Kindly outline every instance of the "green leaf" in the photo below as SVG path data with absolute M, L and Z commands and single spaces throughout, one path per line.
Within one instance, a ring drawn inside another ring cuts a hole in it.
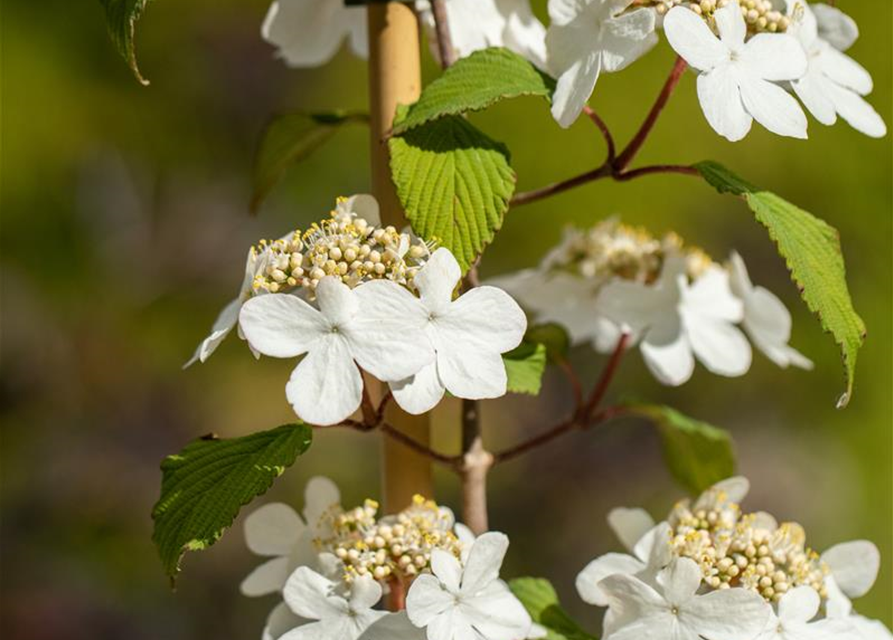
M 542 378 L 546 368 L 547 356 L 546 345 L 526 341 L 510 352 L 503 354 L 503 358 L 508 378 L 508 391 L 521 394 L 538 395 L 540 391 Z
M 140 18 L 146 6 L 150 0 L 99 0 L 105 11 L 108 30 L 111 38 L 116 47 L 129 66 L 137 80 L 144 85 L 148 85 L 149 81 L 142 76 L 137 63 L 135 47 L 135 25 Z
M 520 600 L 534 621 L 547 629 L 547 640 L 596 640 L 596 637 L 586 632 L 575 622 L 568 615 L 561 607 L 556 591 L 548 580 L 538 578 L 527 577 L 515 579 L 509 582 L 509 586 L 514 595 Z
M 504 99 L 531 95 L 549 98 L 554 88 L 554 81 L 521 56 L 504 48 L 489 48 L 476 52 L 465 58 L 460 59 L 424 89 L 418 101 L 409 107 L 404 118 L 395 123 L 393 132 L 398 135 L 413 128 L 444 116 L 482 110 Z
M 368 123 L 368 114 L 342 111 L 327 113 L 297 113 L 282 115 L 271 120 L 264 130 L 255 160 L 251 206 L 251 212 L 255 213 L 274 186 L 281 180 L 289 166 L 303 161 L 332 137 L 343 125 L 355 123 Z
M 291 424 L 239 438 L 224 439 L 208 436 L 190 443 L 178 454 L 169 456 L 160 464 L 163 474 L 161 495 L 152 512 L 154 523 L 153 539 L 158 549 L 166 572 L 173 582 L 179 570 L 180 560 L 186 551 L 202 550 L 214 544 L 232 523 L 241 507 L 265 492 L 279 475 L 309 448 L 312 436 L 311 428 L 303 424 Z
M 698 494 L 719 481 L 735 475 L 735 459 L 731 438 L 727 432 L 703 422 L 690 418 L 667 406 L 649 405 L 636 405 L 629 408 L 631 412 L 643 415 L 651 419 L 657 428 L 662 441 L 664 458 L 671 473 L 685 488 L 694 494 Z
M 426 240 L 434 240 L 451 251 L 465 272 L 493 238 L 502 225 L 504 216 L 515 187 L 516 176 L 509 164 L 509 152 L 505 146 L 492 140 L 459 116 L 448 116 L 389 140 L 391 174 L 407 218 L 415 232 Z
M 525 342 L 540 343 L 546 347 L 549 360 L 554 362 L 565 358 L 570 348 L 570 337 L 567 331 L 562 325 L 555 323 L 543 323 L 528 327 L 525 337 Z
M 702 162 L 695 166 L 705 179 L 721 193 L 729 193 L 743 197 L 759 222 L 767 228 L 807 306 L 819 319 L 824 330 L 832 334 L 841 351 L 846 376 L 846 389 L 838 401 L 838 408 L 845 407 L 852 395 L 857 356 L 866 336 L 865 325 L 855 310 L 846 284 L 846 273 L 838 231 L 823 221 L 772 193 L 761 189 L 747 182 L 716 162 Z

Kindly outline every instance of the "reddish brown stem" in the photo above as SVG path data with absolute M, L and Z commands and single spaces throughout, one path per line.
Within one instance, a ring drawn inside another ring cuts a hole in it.
M 592 108 L 585 104 L 583 111 L 593 122 L 598 128 L 604 137 L 607 147 L 607 163 L 613 163 L 616 156 L 616 147 L 615 142 L 611 133 L 605 122 L 601 118 Z
M 390 611 L 395 612 L 401 611 L 405 609 L 406 590 L 405 585 L 401 579 L 396 576 L 389 581 L 390 590 L 389 590 L 387 606 Z
M 589 418 L 602 401 L 618 369 L 630 337 L 629 333 L 623 333 L 620 337 L 593 390 L 586 405 L 583 407 L 582 418 L 585 420 Z

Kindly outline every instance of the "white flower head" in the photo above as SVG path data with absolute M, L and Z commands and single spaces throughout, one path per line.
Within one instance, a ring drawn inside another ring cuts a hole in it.
M 731 257 L 729 267 L 731 290 L 744 304 L 744 314 L 742 326 L 756 347 L 778 366 L 785 368 L 791 365 L 809 370 L 814 367 L 811 361 L 789 345 L 792 323 L 791 314 L 778 297 L 766 288 L 759 286 L 754 286 L 750 279 L 745 263 L 736 251 Z
M 250 344 L 260 353 L 274 357 L 292 358 L 307 354 L 296 367 L 286 387 L 286 396 L 300 418 L 312 424 L 329 425 L 343 421 L 359 408 L 362 397 L 363 381 L 359 367 L 383 381 L 401 380 L 413 375 L 434 360 L 434 352 L 424 329 L 427 316 L 421 304 L 406 288 L 387 280 L 368 281 L 352 290 L 337 277 L 327 276 L 320 280 L 316 290 L 318 309 L 294 295 L 284 294 L 254 297 L 242 306 L 240 325 Z
M 436 250 L 413 280 L 419 292 L 426 333 L 436 352 L 436 358 L 411 376 L 406 376 L 398 381 L 391 378 L 391 389 L 398 404 L 405 410 L 414 414 L 424 413 L 437 405 L 447 390 L 456 397 L 471 399 L 496 398 L 506 394 L 507 376 L 501 354 L 519 346 L 527 327 L 526 317 L 516 302 L 503 290 L 490 286 L 475 287 L 453 301 L 453 293 L 461 278 L 461 270 L 454 256 L 445 247 Z
M 873 81 L 867 70 L 842 52 L 859 36 L 855 23 L 837 9 L 820 5 L 815 5 L 815 12 L 804 0 L 788 0 L 789 12 L 797 18 L 792 21 L 792 31 L 798 38 L 808 57 L 808 68 L 806 74 L 792 83 L 793 90 L 813 116 L 822 124 L 831 125 L 836 123 L 838 115 L 859 131 L 871 137 L 880 138 L 886 135 L 887 127 L 880 115 L 862 98 L 873 91 Z M 836 45 L 824 38 L 819 24 L 822 19 L 827 26 L 826 32 Z
M 549 0 L 548 7 L 551 24 L 546 35 L 547 63 L 550 71 L 558 80 L 552 103 L 552 115 L 561 126 L 567 128 L 575 121 L 593 92 L 600 74 L 621 71 L 650 50 L 657 42 L 655 31 L 655 12 L 648 8 L 629 10 L 634 0 Z
M 382 597 L 382 586 L 368 575 L 352 581 L 348 593 L 343 593 L 342 585 L 331 580 L 307 567 L 299 567 L 289 578 L 283 592 L 286 603 L 297 616 L 310 621 L 282 635 L 282 640 L 356 640 L 373 624 L 388 613 L 372 609 Z
M 727 589 L 698 595 L 701 584 L 701 572 L 696 563 L 688 558 L 679 558 L 657 576 L 657 589 L 634 577 L 622 574 L 610 575 L 599 584 L 606 594 L 615 613 L 614 629 L 605 636 L 605 640 L 641 640 L 645 638 L 665 638 L 669 640 L 693 640 L 700 637 L 709 640 L 751 640 L 764 628 L 772 608 L 755 593 L 742 589 Z
M 431 563 L 432 573 L 420 575 L 413 583 L 407 595 L 406 610 L 409 619 L 416 627 L 426 628 L 427 640 L 462 640 L 474 638 L 486 638 L 490 640 L 514 640 L 527 637 L 532 625 L 531 618 L 523 606 L 499 578 L 499 573 L 508 545 L 508 539 L 503 533 L 491 532 L 479 536 L 472 546 L 464 565 L 452 554 L 437 550 L 432 553 Z
M 689 281 L 685 257 L 671 254 L 666 259 L 658 281 L 650 285 L 625 281 L 613 281 L 599 292 L 599 305 L 604 315 L 622 327 L 628 327 L 635 336 L 641 336 L 640 350 L 649 369 L 662 384 L 677 386 L 687 382 L 694 370 L 695 356 L 714 374 L 731 377 L 743 375 L 749 370 L 752 354 L 750 345 L 736 324 L 743 319 L 743 304 L 730 292 L 728 272 L 715 265 L 708 266 L 693 282 Z
M 700 72 L 697 83 L 700 104 L 709 123 L 718 133 L 731 141 L 741 140 L 748 134 L 754 119 L 775 134 L 800 138 L 807 138 L 807 120 L 796 100 L 776 83 L 803 78 L 808 66 L 806 55 L 797 40 L 788 34 L 760 33 L 747 40 L 747 26 L 737 0 L 732 1 L 714 12 L 718 37 L 710 28 L 703 18 L 687 7 L 675 7 L 665 16 L 664 29 L 668 40 L 674 50 L 694 68 Z
M 345 38 L 349 38 L 351 51 L 356 55 L 364 58 L 368 56 L 368 48 L 365 6 L 346 7 L 343 0 L 275 0 L 268 11 L 262 27 L 262 38 L 277 48 L 277 56 L 293 67 L 316 67 L 326 64 L 338 51 Z
M 445 4 L 452 45 L 457 58 L 465 57 L 476 51 L 491 47 L 505 47 L 524 57 L 540 68 L 545 67 L 545 28 L 532 11 L 529 0 L 447 0 Z M 439 60 L 434 17 L 429 0 L 417 0 L 415 4 L 420 21 L 427 31 L 432 55 Z

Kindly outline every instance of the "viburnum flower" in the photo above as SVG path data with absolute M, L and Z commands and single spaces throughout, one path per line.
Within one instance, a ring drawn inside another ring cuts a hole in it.
M 785 368 L 791 365 L 808 370 L 814 368 L 811 361 L 789 345 L 792 323 L 791 314 L 778 297 L 766 288 L 752 285 L 745 263 L 736 251 L 731 256 L 729 265 L 730 283 L 732 293 L 742 301 L 744 310 L 742 326 L 756 347 L 778 366 Z
M 465 57 L 476 51 L 490 47 L 505 47 L 524 57 L 540 68 L 545 68 L 545 28 L 532 11 L 529 0 L 446 0 L 445 5 L 452 46 L 457 58 Z M 415 6 L 421 23 L 426 29 L 433 57 L 439 61 L 434 17 L 429 0 L 417 0 Z
M 758 595 L 745 589 L 730 589 L 715 591 L 702 595 L 698 594 L 702 579 L 698 564 L 687 558 L 678 558 L 657 576 L 660 591 L 635 577 L 619 574 L 608 576 L 599 584 L 610 600 L 610 605 L 616 612 L 616 628 L 605 636 L 605 640 L 641 640 L 645 638 L 664 638 L 668 640 L 752 640 L 763 629 L 770 614 L 770 606 Z
M 299 567 L 289 578 L 283 592 L 286 603 L 296 615 L 310 621 L 282 635 L 280 640 L 356 640 L 375 622 L 385 616 L 387 612 L 372 609 L 382 597 L 382 586 L 368 575 L 353 580 L 347 593 L 342 593 L 342 585 L 331 580 L 307 567 Z
M 366 10 L 364 6 L 347 7 L 343 0 L 275 0 L 270 6 L 262 27 L 262 37 L 277 48 L 277 56 L 293 67 L 316 67 L 327 63 L 338 51 L 345 38 L 349 38 L 350 48 L 355 55 L 364 58 L 368 56 Z
M 670 45 L 690 65 L 701 72 L 697 81 L 700 104 L 709 123 L 718 133 L 731 141 L 742 140 L 750 130 L 754 119 L 773 133 L 799 138 L 807 138 L 807 119 L 796 100 L 775 82 L 795 81 L 803 77 L 808 67 L 807 57 L 799 43 L 792 35 L 777 33 L 760 33 L 747 40 L 747 25 L 737 0 L 732 0 L 713 14 L 718 36 L 710 28 L 704 18 L 687 7 L 679 6 L 669 11 L 664 20 L 664 29 Z
M 765 629 L 755 640 L 832 640 L 843 637 L 839 634 L 846 632 L 846 627 L 838 621 L 825 619 L 812 622 L 819 612 L 821 601 L 819 594 L 811 587 L 798 587 L 786 593 L 778 602 L 778 614 L 772 610 Z
M 649 51 L 658 41 L 655 31 L 655 12 L 648 8 L 629 10 L 635 0 L 548 0 L 548 10 L 551 23 L 546 35 L 547 62 L 550 71 L 558 80 L 552 101 L 552 114 L 559 125 L 566 128 L 574 123 L 593 92 L 600 74 L 620 71 Z
M 689 282 L 686 261 L 681 255 L 671 255 L 666 259 L 658 281 L 651 285 L 619 280 L 609 283 L 599 293 L 599 304 L 603 314 L 622 327 L 628 327 L 636 335 L 642 336 L 639 347 L 648 368 L 661 383 L 677 386 L 685 383 L 694 372 L 694 355 L 713 373 L 731 377 L 743 375 L 750 367 L 752 356 L 751 348 L 744 335 L 735 325 L 743 319 L 743 304 L 730 291 L 728 272 L 711 264 L 693 282 Z
M 453 293 L 461 278 L 461 270 L 454 256 L 445 247 L 436 250 L 414 279 L 426 320 L 425 331 L 436 353 L 437 358 L 410 376 L 390 384 L 395 400 L 405 410 L 414 414 L 424 413 L 434 407 L 447 391 L 458 398 L 479 399 L 500 397 L 506 393 L 507 375 L 501 354 L 519 346 L 527 327 L 526 317 L 516 302 L 503 290 L 490 286 L 472 288 L 454 301 Z
M 432 574 L 424 574 L 415 579 L 407 594 L 406 611 L 410 621 L 419 628 L 425 627 L 427 640 L 463 640 L 475 638 L 485 638 L 489 640 L 511 640 L 527 637 L 533 622 L 525 608 L 498 577 L 509 542 L 505 534 L 490 532 L 479 536 L 472 546 L 464 565 L 452 554 L 437 549 L 432 553 L 431 564 Z
M 872 92 L 873 82 L 870 73 L 843 52 L 858 38 L 858 29 L 853 21 L 838 9 L 818 4 L 813 10 L 804 0 L 788 0 L 789 12 L 797 17 L 792 22 L 792 31 L 797 36 L 807 55 L 809 64 L 806 74 L 792 83 L 794 92 L 817 120 L 826 125 L 834 125 L 839 115 L 857 130 L 871 137 L 880 138 L 886 135 L 887 129 L 883 119 L 863 97 Z M 820 36 L 819 23 L 822 19 L 828 26 L 836 45 Z
M 327 276 L 320 280 L 316 290 L 318 309 L 294 295 L 284 294 L 255 297 L 243 304 L 239 324 L 252 347 L 264 355 L 282 358 L 292 358 L 306 354 L 294 371 L 286 387 L 286 396 L 300 418 L 312 424 L 327 425 L 340 423 L 358 409 L 362 400 L 363 379 L 359 367 L 383 381 L 401 380 L 411 376 L 433 361 L 435 352 L 423 330 L 428 317 L 419 301 L 406 288 L 387 280 L 370 281 L 351 289 L 337 277 Z

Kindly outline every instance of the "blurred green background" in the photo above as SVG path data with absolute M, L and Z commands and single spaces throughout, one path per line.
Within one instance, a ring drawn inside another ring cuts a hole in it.
M 329 67 L 311 71 L 286 70 L 258 35 L 267 0 L 163 0 L 151 4 L 138 35 L 142 68 L 153 84 L 145 89 L 133 80 L 106 37 L 101 10 L 96 1 L 3 2 L 2 100 L 2 597 L 0 635 L 9 640 L 257 638 L 271 600 L 240 597 L 237 582 L 259 561 L 248 553 L 238 526 L 212 550 L 187 558 L 177 594 L 170 591 L 150 540 L 150 509 L 158 494 L 160 458 L 208 431 L 230 437 L 278 425 L 293 417 L 281 391 L 292 363 L 251 357 L 243 342 L 230 338 L 207 365 L 179 369 L 241 281 L 245 251 L 252 242 L 319 219 L 336 196 L 369 190 L 366 131 L 347 129 L 278 187 L 257 219 L 247 216 L 252 159 L 259 132 L 270 113 L 299 109 L 366 108 L 364 64 L 343 52 Z M 858 537 L 876 541 L 884 555 L 882 574 L 872 594 L 856 604 L 863 613 L 893 624 L 893 515 L 891 471 L 891 142 L 870 140 L 841 124 L 829 129 L 812 122 L 807 143 L 772 136 L 757 127 L 746 141 L 732 146 L 710 131 L 697 107 L 693 76 L 688 74 L 641 156 L 640 163 L 717 160 L 833 223 L 841 231 L 853 297 L 871 332 L 860 359 L 854 400 L 845 412 L 833 407 L 844 385 L 837 349 L 800 302 L 771 243 L 743 205 L 685 177 L 655 177 L 624 184 L 598 183 L 511 213 L 482 265 L 485 276 L 531 265 L 557 240 L 565 223 L 590 224 L 613 213 L 661 232 L 671 229 L 723 259 L 733 247 L 743 254 L 756 281 L 776 291 L 794 311 L 794 344 L 817 362 L 815 372 L 781 371 L 757 355 L 750 375 L 730 381 L 699 371 L 683 389 L 662 388 L 647 374 L 637 353 L 629 356 L 612 390 L 667 403 L 733 431 L 743 471 L 755 484 L 747 506 L 803 523 L 815 549 Z M 572 579 L 590 558 L 618 547 L 603 522 L 609 508 L 642 504 L 661 516 L 682 493 L 663 467 L 655 436 L 646 424 L 624 421 L 593 433 L 575 435 L 493 472 L 492 525 L 513 537 L 506 575 L 537 574 L 552 578 L 572 612 L 595 624 L 599 615 L 576 599 Z M 562 132 L 553 122 L 543 102 L 531 99 L 505 104 L 472 119 L 511 148 L 521 190 L 533 188 L 592 167 L 603 158 L 603 143 L 588 121 Z M 323 472 L 339 482 L 350 505 L 378 486 L 374 435 L 326 432 L 262 501 L 278 499 L 300 506 L 303 483 Z M 621 75 L 603 77 L 592 102 L 623 142 L 634 132 L 673 61 L 664 44 Z M 553 372 L 541 398 L 510 397 L 485 405 L 486 438 L 495 447 L 547 426 L 568 409 L 568 392 Z M 857 19 L 864 34 L 851 53 L 873 73 L 876 89 L 870 100 L 891 124 L 891 4 L 849 1 L 837 3 Z M 437 443 L 447 451 L 458 447 L 457 408 L 447 402 L 434 417 Z M 438 473 L 438 499 L 458 508 L 456 479 Z M 592 380 L 602 358 L 583 348 L 572 356 Z M 429 58 L 425 74 L 437 73 Z

